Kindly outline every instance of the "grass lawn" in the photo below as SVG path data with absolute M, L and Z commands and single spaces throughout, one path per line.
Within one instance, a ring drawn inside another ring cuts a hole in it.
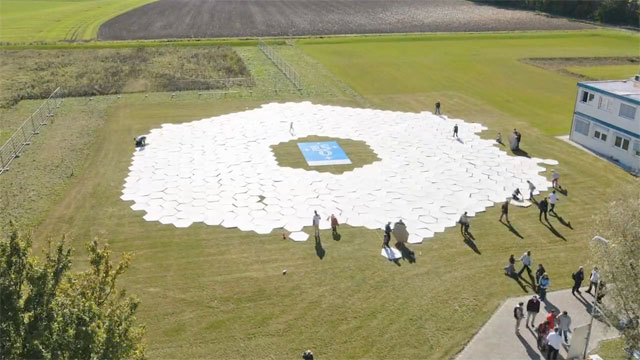
M 3 0 L 0 4 L 0 42 L 22 43 L 43 42 L 52 42 L 64 40 L 88 40 L 95 39 L 100 25 L 110 19 L 125 12 L 156 0 Z
M 269 94 L 203 101 L 191 96 L 179 101 L 149 101 L 135 94 L 107 106 L 105 122 L 85 150 L 86 166 L 74 177 L 61 201 L 52 207 L 34 235 L 40 245 L 46 238 L 68 232 L 77 251 L 76 261 L 81 267 L 86 258 L 82 244 L 96 237 L 108 241 L 114 252 L 135 251 L 133 265 L 123 280 L 126 287 L 142 299 L 139 317 L 146 325 L 149 358 L 294 358 L 309 347 L 321 358 L 453 358 L 506 297 L 532 293 L 530 286 L 521 286 L 501 274 L 509 256 L 531 249 L 535 265 L 542 262 L 551 276 L 552 290 L 570 286 L 570 274 L 580 265 L 589 265 L 587 240 L 591 238 L 590 219 L 620 186 L 637 181 L 621 170 L 557 139 L 552 135 L 568 133 L 577 79 L 518 62 L 521 57 L 633 55 L 637 36 L 607 32 L 476 35 L 442 35 L 407 37 L 306 40 L 297 42 L 308 57 L 298 57 L 291 46 L 281 50 L 304 75 L 310 92 L 276 97 Z M 488 125 L 487 139 L 516 127 L 523 133 L 523 148 L 531 156 L 560 160 L 561 183 L 570 190 L 567 196 L 561 196 L 557 212 L 573 225 L 571 230 L 552 217 L 553 230 L 538 222 L 536 209 L 511 208 L 510 216 L 517 235 L 498 222 L 499 210 L 495 206 L 471 219 L 479 255 L 464 243 L 457 229 L 448 229 L 421 245 L 409 246 L 416 252 L 417 263 L 390 264 L 379 255 L 383 232 L 341 226 L 341 241 L 333 241 L 329 230 L 321 233 L 326 256 L 321 261 L 316 255 L 313 241 L 297 243 L 281 239 L 278 230 L 267 236 L 199 224 L 183 229 L 146 221 L 119 198 L 132 156 L 132 137 L 167 122 L 182 122 L 254 107 L 273 98 L 284 100 L 308 99 L 318 102 L 355 106 L 364 102 L 383 108 L 411 111 L 430 109 L 437 99 L 442 100 L 445 114 Z M 248 56 L 250 69 L 259 62 L 259 53 Z M 335 84 L 335 93 L 318 84 Z M 355 90 L 356 97 L 343 96 Z
M 606 66 L 579 66 L 566 68 L 567 70 L 573 73 L 579 74 L 592 79 L 599 80 L 626 79 L 630 78 L 639 73 L 640 73 L 640 68 L 636 65 L 610 65 Z

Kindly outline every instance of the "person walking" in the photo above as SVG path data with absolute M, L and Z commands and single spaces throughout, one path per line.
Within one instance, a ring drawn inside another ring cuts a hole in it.
M 554 209 L 555 209 L 555 205 L 558 200 L 558 198 L 554 189 L 549 196 L 549 198 L 550 208 L 549 213 L 553 212 L 555 215 L 556 213 Z
M 435 105 L 435 113 L 436 115 L 440 115 L 441 114 L 440 110 L 441 104 L 439 100 L 438 100 Z
M 546 271 L 543 265 L 541 264 L 539 264 L 535 275 L 536 284 L 539 284 L 542 277 L 546 272 Z
M 547 273 L 544 273 L 542 277 L 541 276 L 539 284 L 540 299 L 542 302 L 546 301 L 546 294 L 550 285 L 550 280 Z
M 558 325 L 559 333 L 563 338 L 565 344 L 568 344 L 568 332 L 570 331 L 571 323 L 571 317 L 569 316 L 567 311 L 563 311 L 561 315 L 557 317 L 557 321 Z
M 549 222 L 548 221 L 547 213 L 548 207 L 548 202 L 546 197 L 539 202 L 538 206 L 540 211 L 539 216 L 539 221 L 541 222 L 542 216 L 544 213 L 545 221 Z
M 319 214 L 314 209 L 314 216 L 312 222 L 314 229 L 316 239 L 319 239 L 320 235 L 319 225 L 321 219 Z
M 458 126 L 459 125 L 455 124 L 453 130 L 453 136 L 457 138 L 458 138 Z
M 590 294 L 591 294 L 591 290 L 592 288 L 596 289 L 596 293 L 597 291 L 598 283 L 600 279 L 600 275 L 597 266 L 594 266 L 590 276 L 590 283 L 588 288 L 586 292 Z
M 500 222 L 502 222 L 502 218 L 505 217 L 508 224 L 510 224 L 510 222 L 508 216 L 509 205 L 509 201 L 508 199 L 502 204 L 501 209 L 501 215 L 499 219 Z
M 527 309 L 527 317 L 525 323 L 528 328 L 530 323 L 532 328 L 535 328 L 535 319 L 540 310 L 540 302 L 536 295 L 533 295 L 531 299 L 527 302 L 526 311 Z
M 531 276 L 531 270 L 530 266 L 532 265 L 531 251 L 529 249 L 527 252 L 523 253 L 519 260 L 521 261 L 523 265 L 522 269 L 518 272 L 518 276 L 522 276 L 521 275 L 524 271 L 526 269 L 529 276 Z
M 334 236 L 338 234 L 337 229 L 337 228 L 339 225 L 338 220 L 333 213 L 331 216 L 326 220 L 330 220 L 332 231 L 332 233 Z
M 461 234 L 466 235 L 469 233 L 470 223 L 470 221 L 467 215 L 467 212 L 463 212 L 465 213 L 460 217 L 459 222 L 461 225 L 461 229 L 460 227 L 461 233 Z
M 504 268 L 506 275 L 510 276 L 514 276 L 515 274 L 515 259 L 513 254 L 511 254 L 508 261 L 508 265 Z
M 535 202 L 534 196 L 533 194 L 536 189 L 536 187 L 531 181 L 527 180 L 530 196 L 529 200 L 531 200 Z
M 515 331 L 517 333 L 519 333 L 519 329 L 521 321 L 524 317 L 523 302 L 520 302 L 514 309 L 514 316 L 516 320 Z
M 558 332 L 558 328 L 555 328 L 553 332 L 549 333 L 547 336 L 547 344 L 548 348 L 547 353 L 547 360 L 557 360 L 558 355 L 560 348 L 562 344 L 562 337 Z
M 572 290 L 572 294 L 575 295 L 575 293 L 581 294 L 580 290 L 579 290 L 584 279 L 584 275 L 583 266 L 579 266 L 579 270 L 572 274 L 572 278 L 574 282 L 574 284 Z
M 554 188 L 558 188 L 558 183 L 560 175 L 559 174 L 554 168 L 551 172 L 552 176 L 552 187 Z

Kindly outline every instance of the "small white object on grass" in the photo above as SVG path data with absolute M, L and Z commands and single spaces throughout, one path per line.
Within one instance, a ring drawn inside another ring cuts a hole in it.
M 287 273 L 287 269 L 284 269 L 282 272 L 283 275 L 286 275 Z

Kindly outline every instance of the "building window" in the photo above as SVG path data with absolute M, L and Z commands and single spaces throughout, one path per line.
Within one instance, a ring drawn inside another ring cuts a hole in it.
M 618 135 L 616 135 L 615 138 L 614 146 L 626 151 L 628 151 L 629 147 L 630 140 L 626 138 L 624 138 Z
M 622 117 L 632 120 L 636 119 L 635 118 L 636 108 L 633 106 L 628 105 L 624 103 L 620 104 L 619 116 Z
M 596 127 L 594 131 L 594 138 L 598 139 L 606 143 L 607 139 L 608 130 L 604 128 L 600 127 Z
M 574 128 L 575 132 L 576 132 L 583 135 L 588 136 L 590 123 L 581 119 L 577 117 L 576 116 L 574 123 Z
M 633 150 L 633 151 L 636 156 L 640 156 L 640 141 L 634 141 Z
M 585 103 L 589 103 L 593 101 L 595 96 L 594 93 L 589 92 L 585 90 L 583 90 L 582 93 L 581 102 Z
M 599 96 L 598 109 L 608 112 L 612 112 L 614 103 L 613 99 L 607 97 L 601 96 Z

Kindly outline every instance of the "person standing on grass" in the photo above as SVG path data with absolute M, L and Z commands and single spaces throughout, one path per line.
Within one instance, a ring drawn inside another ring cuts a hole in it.
M 579 290 L 584 279 L 584 275 L 583 266 L 579 266 L 579 270 L 572 274 L 572 278 L 574 282 L 574 284 L 572 290 L 572 294 L 575 295 L 575 293 L 581 294 L 580 290 Z
M 314 211 L 314 216 L 312 222 L 314 229 L 316 239 L 318 239 L 320 236 L 319 224 L 321 219 L 317 211 Z
M 334 235 L 338 235 L 337 228 L 339 225 L 338 221 L 334 214 L 330 214 L 332 215 L 326 220 L 330 220 L 331 225 L 332 229 L 332 234 Z
M 520 132 L 516 132 L 516 138 L 517 150 L 520 150 L 521 139 L 522 137 Z
M 535 328 L 535 319 L 540 310 L 540 302 L 536 295 L 533 295 L 531 299 L 527 302 L 527 318 L 525 322 L 526 327 L 530 327 L 529 326 L 530 323 L 532 328 Z M 528 320 L 531 319 L 531 321 Z
M 552 184 L 553 188 L 557 188 L 558 186 L 559 177 L 560 177 L 559 173 L 554 169 L 551 171 L 552 175 Z
M 564 343 L 568 345 L 568 332 L 570 331 L 571 323 L 571 317 L 569 316 L 567 311 L 563 311 L 561 315 L 557 317 L 558 326 L 559 330 L 559 334 L 564 338 Z
M 552 211 L 555 215 L 556 213 L 554 209 L 555 209 L 555 205 L 558 200 L 558 198 L 554 189 L 550 195 L 549 194 L 550 211 L 549 209 L 550 214 Z
M 453 136 L 457 138 L 458 138 L 458 126 L 459 125 L 455 124 L 453 130 Z
M 503 144 L 502 136 L 500 132 L 499 131 L 496 139 L 496 142 L 500 144 Z
M 535 201 L 534 196 L 533 194 L 536 189 L 535 185 L 530 181 L 528 179 L 527 181 L 530 194 L 530 200 Z
M 461 234 L 466 235 L 469 233 L 470 221 L 467 215 L 467 212 L 463 212 L 465 213 L 460 217 L 459 222 L 461 225 L 461 229 L 460 227 L 461 233 Z
M 536 280 L 536 284 L 539 284 L 542 277 L 546 272 L 546 271 L 543 265 L 541 264 L 539 264 L 535 274 Z
M 590 276 L 590 283 L 588 288 L 586 292 L 590 294 L 591 294 L 591 290 L 592 288 L 596 289 L 596 293 L 597 291 L 598 283 L 600 279 L 600 275 L 597 266 L 594 266 Z
M 545 221 L 549 222 L 548 221 L 547 213 L 548 207 L 548 202 L 546 197 L 539 202 L 538 206 L 540 211 L 539 216 L 539 221 L 541 222 L 542 216 L 544 213 Z
M 501 209 L 501 215 L 499 219 L 500 222 L 502 222 L 502 218 L 505 217 L 508 224 L 510 224 L 510 222 L 508 216 L 509 205 L 509 201 L 508 199 L 502 204 Z
M 440 115 L 441 114 L 440 111 L 441 104 L 439 100 L 438 100 L 435 105 L 435 113 L 436 115 Z
M 504 268 L 506 275 L 510 276 L 514 276 L 515 274 L 515 259 L 513 254 L 511 254 L 508 261 L 508 265 Z
M 540 299 L 542 302 L 546 301 L 546 294 L 550 285 L 550 280 L 547 273 L 544 273 L 542 277 L 541 276 L 539 284 Z
M 516 320 L 515 332 L 519 334 L 519 329 L 521 321 L 524 317 L 523 302 L 520 302 L 514 309 L 514 316 Z
M 547 343 L 548 347 L 547 354 L 547 360 L 557 360 L 558 355 L 560 348 L 562 344 L 562 336 L 558 333 L 560 329 L 556 328 L 552 332 L 547 335 Z
M 529 250 L 523 254 L 520 258 L 519 260 L 522 262 L 523 266 L 521 270 L 519 271 L 518 276 L 522 276 L 521 275 L 524 271 L 526 269 L 530 277 L 531 275 L 531 271 L 530 267 L 532 264 L 531 251 Z

